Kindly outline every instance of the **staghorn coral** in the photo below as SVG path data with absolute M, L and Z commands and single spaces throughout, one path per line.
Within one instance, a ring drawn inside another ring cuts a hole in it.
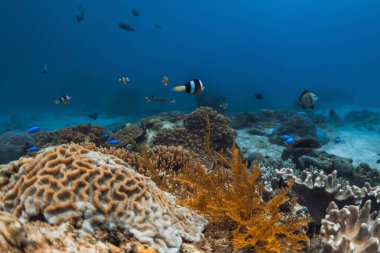
M 227 219 L 234 223 L 235 227 L 232 232 L 234 249 L 235 253 L 240 249 L 251 247 L 257 253 L 262 253 L 299 252 L 303 247 L 303 243 L 309 239 L 303 234 L 303 228 L 308 222 L 308 217 L 298 217 L 295 213 L 296 198 L 291 198 L 287 196 L 291 187 L 278 190 L 271 198 L 265 201 L 262 196 L 265 189 L 264 183 L 260 179 L 261 173 L 257 165 L 250 171 L 242 160 L 238 149 L 234 147 L 229 151 L 233 159 L 229 162 L 219 153 L 212 159 L 219 165 L 208 173 L 205 169 L 193 168 L 184 171 L 177 180 L 193 188 L 193 195 L 188 199 L 182 201 L 181 203 L 191 207 L 210 217 L 215 220 L 220 221 Z
M 177 206 L 175 197 L 158 189 L 152 181 L 129 168 L 127 163 L 113 156 L 108 156 L 98 152 L 91 151 L 77 144 L 71 144 L 47 148 L 33 158 L 25 158 L 9 164 L 8 170 L 17 172 L 10 178 L 6 179 L 0 190 L 0 205 L 2 209 L 13 214 L 25 222 L 42 216 L 49 224 L 60 224 L 67 221 L 75 222 L 82 219 L 82 228 L 90 232 L 100 229 L 111 231 L 117 229 L 131 233 L 140 241 L 148 243 L 151 247 L 161 252 L 178 252 L 182 242 L 182 238 L 189 241 L 199 240 L 201 232 L 207 222 L 203 217 L 184 207 Z M 10 173 L 3 173 L 8 177 Z
M 380 216 L 375 213 L 370 214 L 371 206 L 371 202 L 369 199 L 360 210 L 359 207 L 353 205 L 347 206 L 339 210 L 338 206 L 333 202 L 331 202 L 328 208 L 326 217 L 322 220 L 321 235 L 323 246 L 322 253 L 376 253 L 380 251 L 380 246 L 379 242 L 380 238 Z
M 204 147 L 205 139 L 210 129 L 210 133 L 209 140 L 211 149 L 218 150 L 229 148 L 234 145 L 236 133 L 230 126 L 230 120 L 224 116 L 209 108 L 205 107 L 200 107 L 189 115 L 185 116 L 183 123 L 183 127 L 169 128 L 162 129 L 157 132 L 153 144 L 156 145 L 168 145 L 181 146 L 193 152 L 201 157 L 205 157 Z
M 295 184 L 293 188 L 294 192 L 298 195 L 303 204 L 306 206 L 314 221 L 319 224 L 326 213 L 326 209 L 331 201 L 334 201 L 338 206 L 342 207 L 348 205 L 360 204 L 363 196 L 363 193 L 361 189 L 355 186 L 349 186 L 349 182 L 347 181 L 342 185 L 337 183 L 337 173 L 335 170 L 332 174 L 326 175 L 322 171 L 313 173 L 302 171 L 299 178 L 294 176 L 293 170 L 289 169 L 275 170 L 276 177 L 271 180 L 272 189 L 277 189 L 280 187 L 286 186 L 288 180 L 295 180 Z
M 89 142 L 95 143 L 97 145 L 104 144 L 105 141 L 99 137 L 106 131 L 104 129 L 98 126 L 89 124 L 83 124 L 81 125 L 75 126 L 61 129 L 56 131 L 50 132 L 43 131 L 36 134 L 35 137 L 36 143 L 38 147 L 44 147 L 63 144 L 67 144 L 72 142 L 76 143 Z

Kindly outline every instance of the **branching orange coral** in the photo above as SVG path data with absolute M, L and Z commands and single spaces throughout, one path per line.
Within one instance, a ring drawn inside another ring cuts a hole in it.
M 265 188 L 264 183 L 260 181 L 261 173 L 257 164 L 250 171 L 247 164 L 242 161 L 239 151 L 235 146 L 229 151 L 232 158 L 229 162 L 220 153 L 216 153 L 214 159 L 218 164 L 214 170 L 209 172 L 199 168 L 185 168 L 182 174 L 176 179 L 179 181 L 191 187 L 194 191 L 194 195 L 190 198 L 181 202 L 181 204 L 191 207 L 212 218 L 220 221 L 227 217 L 236 224 L 236 228 L 232 231 L 234 248 L 236 253 L 240 249 L 247 247 L 253 248 L 255 253 L 268 253 L 299 252 L 303 247 L 308 238 L 304 235 L 303 230 L 309 220 L 309 217 L 298 217 L 295 213 L 294 207 L 296 203 L 297 199 L 288 197 L 288 194 L 294 182 L 290 182 L 290 187 L 278 190 L 268 202 L 263 201 L 262 195 Z

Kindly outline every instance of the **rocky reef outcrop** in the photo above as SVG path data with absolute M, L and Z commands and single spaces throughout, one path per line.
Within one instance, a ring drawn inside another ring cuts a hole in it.
M 17 159 L 27 153 L 26 150 L 28 147 L 36 145 L 34 140 L 31 136 L 24 134 L 9 132 L 6 133 L 2 134 L 0 137 L 0 164 L 4 164 Z

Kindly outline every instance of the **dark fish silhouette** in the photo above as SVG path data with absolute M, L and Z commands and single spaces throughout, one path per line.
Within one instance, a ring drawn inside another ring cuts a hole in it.
M 152 95 L 153 96 L 149 96 L 145 97 L 145 99 L 147 103 L 156 104 L 166 104 L 175 103 L 175 99 L 167 98 L 157 98 Z
M 48 68 L 46 62 L 43 62 L 43 64 L 41 72 L 45 74 L 46 73 L 48 72 Z
M 140 15 L 138 11 L 136 10 L 132 10 L 131 13 L 133 16 L 138 17 Z
M 260 93 L 255 93 L 255 98 L 260 100 L 263 99 L 263 95 Z
M 156 24 L 152 27 L 155 27 L 157 29 L 161 29 L 161 26 L 157 24 Z
M 99 114 L 96 112 L 94 112 L 90 114 L 89 113 L 88 117 L 93 120 L 96 120 L 98 118 Z
M 120 29 L 131 32 L 134 32 L 135 30 L 135 29 L 126 23 L 120 22 L 118 25 Z
M 335 110 L 333 109 L 331 109 L 329 113 L 330 117 L 334 117 L 336 114 Z
M 80 6 L 79 8 L 79 12 L 77 16 L 76 15 L 76 19 L 78 22 L 83 24 L 85 19 L 84 12 L 83 8 Z

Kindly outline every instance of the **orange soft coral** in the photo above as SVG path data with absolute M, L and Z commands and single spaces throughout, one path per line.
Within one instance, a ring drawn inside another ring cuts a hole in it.
M 290 187 L 280 190 L 266 202 L 263 200 L 262 195 L 265 188 L 264 183 L 260 181 L 261 173 L 259 167 L 255 166 L 249 171 L 247 164 L 242 161 L 239 151 L 235 146 L 229 151 L 232 158 L 230 162 L 219 153 L 214 157 L 215 169 L 209 173 L 200 168 L 187 168 L 177 180 L 192 187 L 194 191 L 194 195 L 190 198 L 182 202 L 182 204 L 189 206 L 212 218 L 220 221 L 227 218 L 236 223 L 236 228 L 232 231 L 234 248 L 236 253 L 240 249 L 248 247 L 253 248 L 254 253 L 269 253 L 298 252 L 303 248 L 304 244 L 308 240 L 307 236 L 303 234 L 303 229 L 309 220 L 307 217 L 298 217 L 295 213 L 294 207 L 298 199 L 287 197 L 293 183 L 294 182 L 290 182 Z

